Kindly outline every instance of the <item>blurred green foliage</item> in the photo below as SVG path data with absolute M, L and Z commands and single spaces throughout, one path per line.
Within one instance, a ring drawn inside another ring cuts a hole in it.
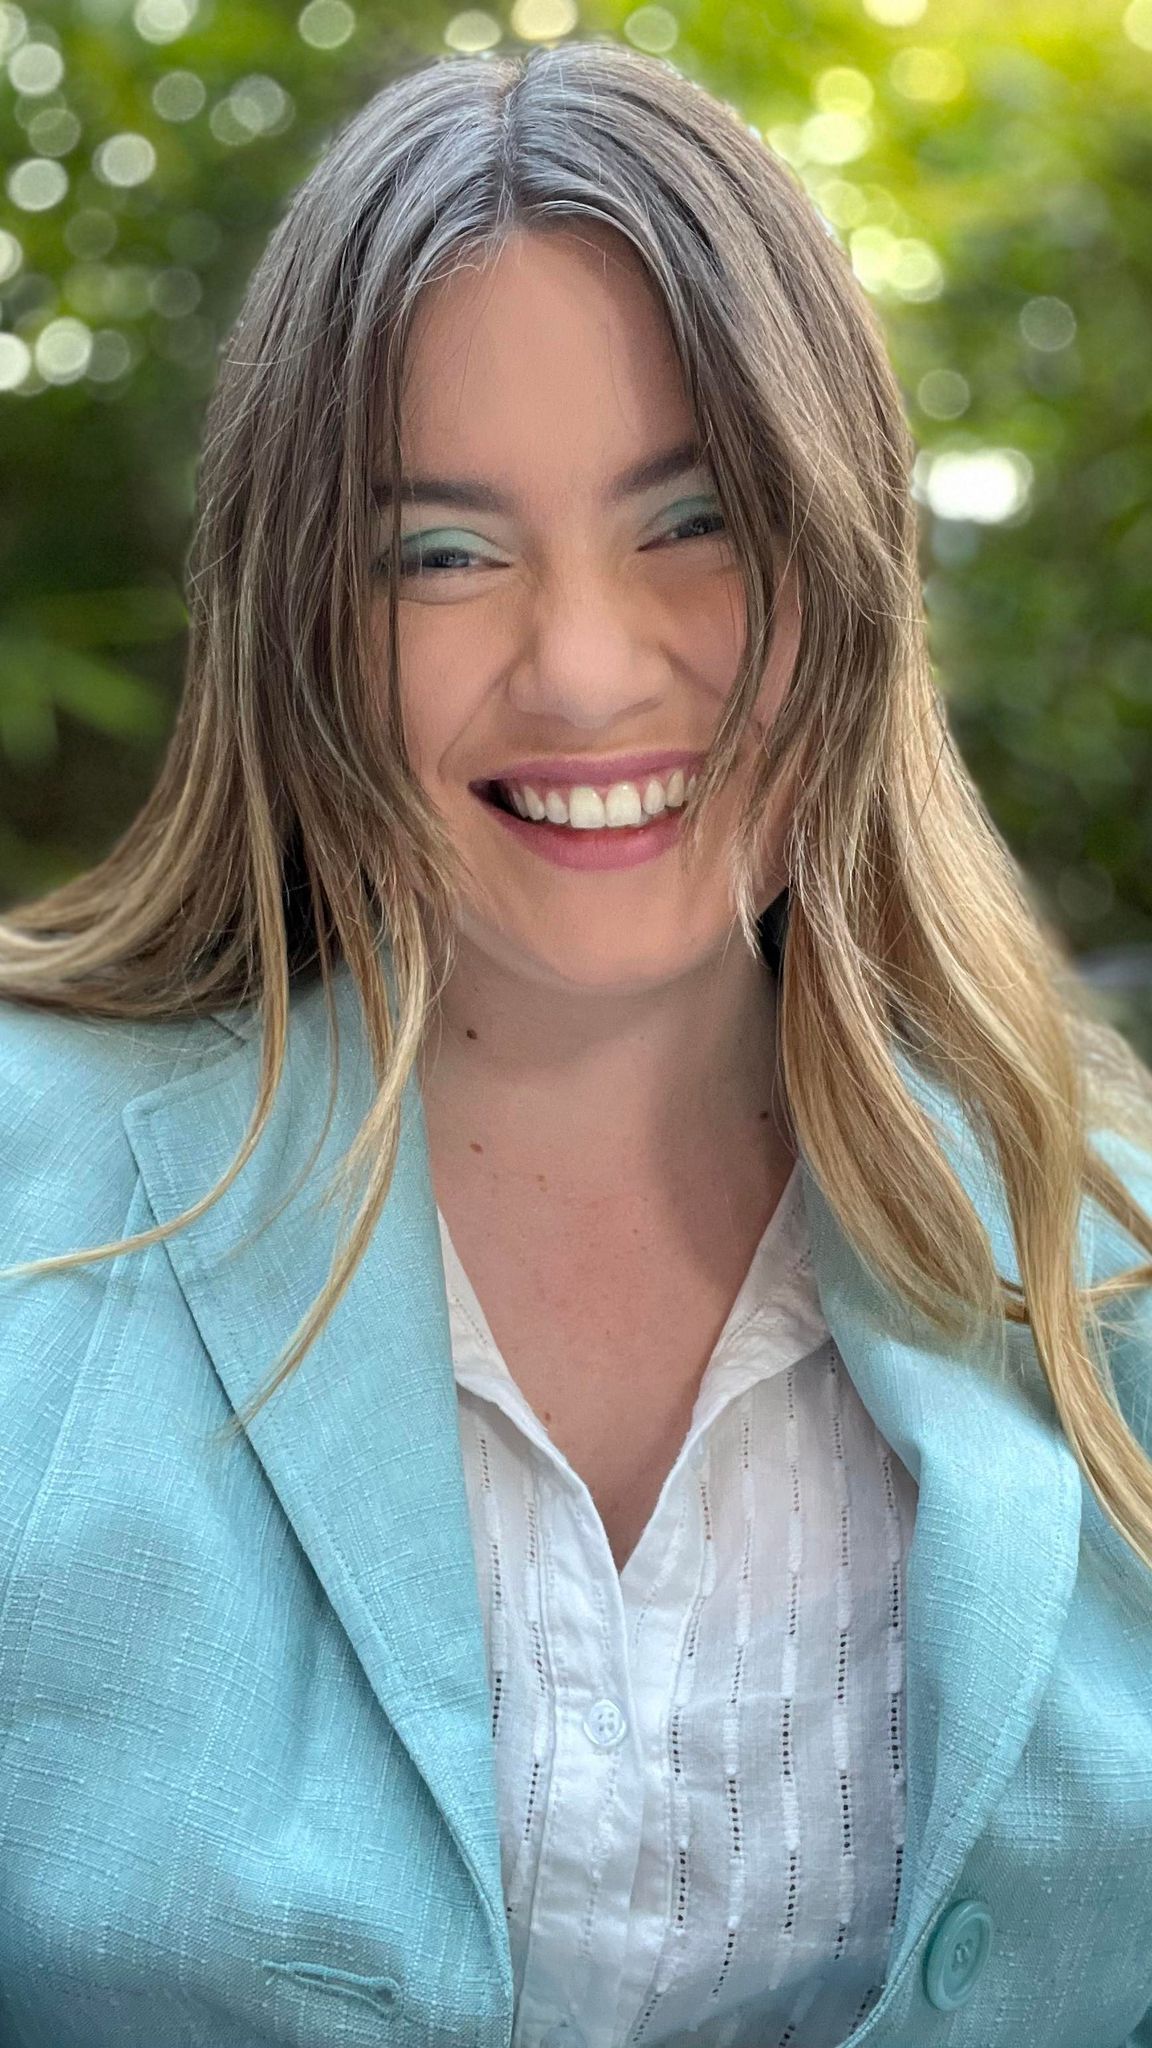
M 1108 1006 L 1152 1058 L 1152 216 L 1152 0 L 951 0 L 945 15 L 926 0 L 690 0 L 673 7 L 520 0 L 500 11 L 431 7 L 422 0 L 312 0 L 299 11 L 269 0 L 55 0 L 38 10 L 0 3 L 0 441 L 0 900 L 12 901 L 67 876 L 108 848 L 148 789 L 181 685 L 185 612 L 181 594 L 197 448 L 218 348 L 275 219 L 344 119 L 399 68 L 448 51 L 512 50 L 570 35 L 611 35 L 665 58 L 724 98 L 792 164 L 880 311 L 917 443 L 925 601 L 934 659 L 958 740 L 997 825 L 1024 865 L 1037 899 L 1086 961 L 1112 959 Z

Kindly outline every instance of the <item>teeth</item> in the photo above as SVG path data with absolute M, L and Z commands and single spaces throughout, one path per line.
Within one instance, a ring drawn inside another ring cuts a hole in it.
M 586 785 L 574 786 L 566 798 L 557 791 L 550 789 L 544 797 L 531 785 L 500 787 L 520 817 L 587 830 L 638 826 L 666 810 L 681 807 L 699 779 L 694 772 L 686 784 L 682 769 L 675 770 L 665 783 L 655 777 L 649 778 L 641 792 L 638 785 L 629 781 L 613 785 L 603 800 L 596 790 Z

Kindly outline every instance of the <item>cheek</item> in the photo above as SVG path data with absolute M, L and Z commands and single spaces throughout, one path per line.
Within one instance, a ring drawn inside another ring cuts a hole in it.
M 681 657 L 690 674 L 708 686 L 714 695 L 725 698 L 734 682 L 746 630 L 746 608 L 741 578 L 734 572 L 705 575 L 685 585 L 677 595 L 676 637 Z
M 408 752 L 415 772 L 424 780 L 427 773 L 434 773 L 447 748 L 467 723 L 482 686 L 477 670 L 474 628 L 470 639 L 465 623 L 465 607 L 401 604 L 398 614 L 399 697 Z M 383 614 L 377 633 L 381 677 L 385 672 L 388 622 Z
M 680 647 L 693 675 L 705 684 L 719 701 L 727 698 L 735 682 L 747 630 L 747 610 L 742 577 L 735 571 L 703 581 L 684 605 Z M 786 690 L 795 658 L 797 621 L 790 602 L 791 592 L 785 588 L 778 605 L 771 643 L 753 713 L 754 722 L 763 729 L 772 723 Z

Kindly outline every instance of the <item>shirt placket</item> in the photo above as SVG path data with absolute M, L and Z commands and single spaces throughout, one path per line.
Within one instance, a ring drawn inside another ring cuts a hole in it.
M 626 1617 L 618 1577 L 606 1536 L 585 1485 L 545 1438 L 542 1449 L 550 1467 L 542 1491 L 540 1567 L 554 1690 L 554 1751 L 513 2048 L 596 2048 L 614 2038 L 620 1983 L 627 1950 L 629 1908 L 639 1853 L 644 1795 L 644 1758 L 629 1669 Z
M 595 2048 L 618 2039 L 635 2003 L 632 1983 L 624 2000 L 626 1975 L 636 1976 L 632 1909 L 644 1834 L 645 1800 L 652 1800 L 653 1745 L 659 1746 L 675 1649 L 684 1618 L 676 1601 L 649 1606 L 642 1661 L 648 1676 L 633 1669 L 634 1610 L 655 1592 L 653 1561 L 676 1523 L 677 1543 L 691 1542 L 693 1580 L 701 1568 L 700 1518 L 682 1514 L 681 1488 L 696 1485 L 704 1439 L 717 1415 L 755 1376 L 736 1369 L 715 1378 L 695 1417 L 622 1587 L 602 1524 L 585 1484 L 560 1455 L 516 1389 L 502 1389 L 508 1406 L 549 1465 L 540 1522 L 546 1629 L 553 1665 L 555 1747 L 513 2048 Z M 683 1585 L 683 1559 L 673 1579 Z

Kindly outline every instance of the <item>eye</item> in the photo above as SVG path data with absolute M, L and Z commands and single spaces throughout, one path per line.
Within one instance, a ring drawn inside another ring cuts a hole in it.
M 498 568 L 502 564 L 478 553 L 474 543 L 475 537 L 459 530 L 443 529 L 408 538 L 401 549 L 400 577 L 448 574 L 474 563 L 481 567 Z M 378 566 L 387 567 L 382 561 Z
M 693 514 L 679 523 L 673 531 L 678 535 L 689 539 L 707 537 L 712 533 L 725 530 L 725 523 L 721 513 L 701 511 Z M 686 528 L 697 528 L 695 532 L 685 532 Z
M 660 533 L 650 545 L 658 546 L 669 540 L 707 538 L 726 530 L 723 515 L 715 498 L 709 495 L 698 499 L 683 501 L 682 506 L 672 508 L 681 511 L 680 519 Z

